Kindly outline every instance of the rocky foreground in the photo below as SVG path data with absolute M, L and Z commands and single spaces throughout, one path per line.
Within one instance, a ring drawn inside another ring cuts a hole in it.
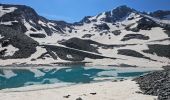
M 170 100 L 170 68 L 166 67 L 167 68 L 163 68 L 166 70 L 152 72 L 152 73 L 142 76 L 138 78 L 134 79 L 139 85 L 144 94 L 158 96 L 158 100 Z

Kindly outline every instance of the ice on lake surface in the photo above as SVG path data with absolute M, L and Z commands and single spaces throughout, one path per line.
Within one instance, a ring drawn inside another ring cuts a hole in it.
M 70 67 L 65 67 L 57 68 L 59 67 L 53 68 L 28 68 L 16 69 L 12 68 L 12 69 L 7 68 L 9 69 L 0 68 L 0 89 L 13 88 L 28 86 L 33 85 L 50 84 L 54 84 L 58 83 L 63 84 L 79 84 L 86 83 L 103 81 L 108 80 L 117 80 L 122 79 L 133 78 L 144 74 L 149 72 L 153 70 L 151 67 L 151 69 L 141 68 L 127 68 L 109 67 L 110 66 L 102 67 L 97 67 L 77 66 L 68 66 Z

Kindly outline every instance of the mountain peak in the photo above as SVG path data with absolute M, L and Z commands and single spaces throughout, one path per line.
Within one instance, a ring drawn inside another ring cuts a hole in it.
M 119 6 L 112 10 L 119 10 L 117 9 L 121 10 L 126 9 L 132 10 L 132 8 L 131 8 L 126 5 L 123 5 Z
M 121 5 L 123 6 L 120 6 L 116 8 L 111 11 L 106 12 L 106 16 L 108 16 L 105 18 L 109 18 L 105 21 L 108 22 L 114 22 L 121 19 L 129 14 L 133 12 L 135 12 L 135 10 L 125 5 Z
M 28 6 L 23 5 L 19 5 L 7 4 L 0 4 L 0 7 L 1 5 L 3 9 L 7 9 L 7 10 L 11 8 L 15 8 L 16 10 L 10 13 L 8 13 L 1 17 L 2 19 L 3 17 L 3 21 L 18 20 L 25 19 L 26 20 L 30 20 L 31 19 L 35 21 L 39 19 L 39 16 L 34 9 Z
M 137 11 L 125 5 L 123 5 L 118 7 L 117 7 L 114 9 L 113 10 L 104 12 L 99 14 L 95 16 L 87 16 L 82 19 L 79 24 L 88 23 L 92 22 L 101 21 L 112 23 L 123 18 L 129 14 L 133 12 L 135 12 Z

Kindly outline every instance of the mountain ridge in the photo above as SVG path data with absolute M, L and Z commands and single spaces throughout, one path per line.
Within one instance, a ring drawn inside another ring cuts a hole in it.
M 84 18 L 79 22 L 73 23 L 68 23 L 64 21 L 60 21 L 50 20 L 37 14 L 35 10 L 28 6 L 18 5 L 0 4 L 0 42 L 1 46 L 0 53 L 0 63 L 5 65 L 16 64 L 56 64 L 58 63 L 89 62 L 88 64 L 97 65 L 111 65 L 144 66 L 142 67 L 151 66 L 162 66 L 169 65 L 169 61 L 170 54 L 168 50 L 170 49 L 170 27 L 169 20 L 164 18 L 169 15 L 170 15 L 168 11 L 161 11 L 161 14 L 159 11 L 148 14 L 142 13 L 126 6 L 121 6 L 109 11 L 101 13 L 95 16 L 88 16 Z M 165 17 L 163 18 L 154 17 L 159 15 Z

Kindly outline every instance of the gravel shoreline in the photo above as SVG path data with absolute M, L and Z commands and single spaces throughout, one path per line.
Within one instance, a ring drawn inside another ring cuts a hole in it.
M 170 66 L 166 66 L 168 67 L 164 67 L 164 70 L 152 72 L 146 75 L 142 76 L 139 77 L 134 79 L 134 81 L 135 81 L 139 84 L 140 88 L 144 94 L 158 96 L 158 100 L 170 100 Z

